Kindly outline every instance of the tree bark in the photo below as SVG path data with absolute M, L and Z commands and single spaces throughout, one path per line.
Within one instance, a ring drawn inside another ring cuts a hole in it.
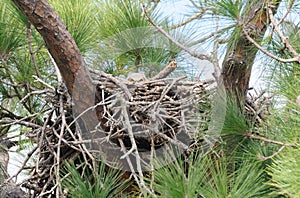
M 82 86 L 84 86 L 87 90 L 91 90 L 92 82 L 82 56 L 74 40 L 61 20 L 58 15 L 46 0 L 12 0 L 17 6 L 26 16 L 30 22 L 34 26 L 44 39 L 46 46 L 56 63 L 66 84 L 68 90 L 70 94 L 72 94 L 74 83 L 80 73 L 86 77 L 86 78 L 81 79 Z
M 12 0 L 25 15 L 33 26 L 35 27 L 42 37 L 48 50 L 53 58 L 59 69 L 74 104 L 72 110 L 75 117 L 91 106 L 92 106 L 102 98 L 96 92 L 86 64 L 73 38 L 55 11 L 50 5 L 47 0 Z M 95 124 L 102 118 L 101 114 L 102 110 L 99 106 L 96 116 L 95 113 L 85 114 L 83 120 L 91 122 L 89 123 L 82 123 L 84 126 L 84 131 L 94 130 L 92 123 Z
M 224 62 L 223 63 L 222 75 L 225 87 L 229 95 L 233 95 L 240 101 L 244 102 L 249 88 L 249 82 L 251 74 L 252 67 L 254 63 L 258 49 L 242 34 L 236 42 L 232 43 L 228 46 Z M 239 22 L 238 29 L 244 28 L 251 37 L 259 43 L 261 42 L 263 37 L 270 22 L 265 8 L 266 2 L 259 0 L 255 0 L 253 1 L 249 1 L 245 12 L 242 18 Z M 277 11 L 278 6 L 281 1 L 277 1 L 274 11 Z

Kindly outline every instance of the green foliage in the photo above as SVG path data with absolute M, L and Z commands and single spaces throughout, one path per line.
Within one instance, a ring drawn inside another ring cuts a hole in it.
M 270 174 L 272 178 L 269 184 L 277 189 L 277 190 L 273 192 L 273 194 L 277 194 L 284 195 L 288 197 L 300 197 L 300 150 L 299 146 L 294 148 L 287 148 L 275 158 L 272 164 L 268 169 L 268 173 Z
M 225 157 L 220 158 L 209 154 L 207 155 L 192 156 L 185 160 L 179 158 L 171 164 L 162 167 L 154 171 L 154 177 L 153 188 L 160 196 L 158 197 L 231 197 L 235 198 L 244 197 L 261 197 L 266 195 L 266 185 L 264 185 L 263 169 L 258 165 L 248 160 L 244 160 L 239 169 L 232 173 L 228 172 L 229 164 Z
M 221 134 L 224 143 L 226 148 L 229 149 L 229 152 L 232 152 L 232 148 L 233 149 L 243 142 L 246 143 L 244 142 L 245 138 L 244 136 L 251 128 L 251 127 L 250 123 L 243 110 L 239 107 L 244 105 L 242 104 L 238 104 L 235 99 L 231 98 L 228 98 L 227 103 L 226 110 L 226 114 L 224 123 Z
M 11 1 L 3 0 L 0 3 L 0 57 L 4 57 L 6 56 L 12 51 L 16 50 L 22 46 L 26 43 L 25 25 L 24 25 L 21 17 L 25 17 L 20 14 L 16 14 L 16 11 L 16 10 Z
M 73 37 L 80 51 L 84 54 L 89 50 L 93 49 L 97 43 L 99 33 L 97 29 L 97 26 L 95 17 L 97 16 L 98 8 L 94 0 L 67 0 L 63 1 L 59 0 L 51 0 L 50 3 L 58 13 L 60 17 L 66 26 L 68 30 Z
M 95 173 L 91 174 L 90 170 L 85 170 L 82 177 L 81 173 L 77 169 L 77 167 L 73 163 L 67 164 L 66 163 L 66 167 L 62 174 L 63 176 L 67 173 L 71 174 L 62 180 L 62 184 L 64 188 L 72 198 L 94 198 L 98 197 L 113 198 L 121 195 L 123 190 L 130 184 L 126 181 L 121 181 L 121 172 L 115 170 L 107 167 L 104 163 L 100 163 L 99 168 Z
M 103 70 L 116 76 L 125 74 L 130 71 L 143 72 L 150 77 L 154 75 L 169 63 L 170 60 L 174 59 L 180 50 L 172 44 L 152 27 L 150 25 L 143 15 L 138 1 L 120 0 L 116 4 L 114 0 L 99 1 L 99 12 L 97 16 L 98 27 L 98 31 L 101 41 L 99 47 L 95 53 L 97 59 L 93 61 L 93 66 L 101 68 Z M 165 26 L 165 20 L 157 20 L 161 17 L 155 13 L 151 13 L 151 18 L 156 24 Z
M 234 20 L 239 20 L 240 16 L 241 16 L 242 6 L 243 5 L 241 0 L 224 0 L 220 1 L 213 1 L 210 3 L 208 4 L 214 7 L 214 12 L 221 16 L 226 17 L 229 19 Z

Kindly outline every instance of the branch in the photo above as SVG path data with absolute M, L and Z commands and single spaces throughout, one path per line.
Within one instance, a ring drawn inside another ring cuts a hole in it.
M 99 77 L 102 76 L 109 79 L 110 80 L 120 87 L 124 92 L 127 97 L 127 100 L 128 98 L 131 102 L 133 99 L 133 98 L 129 90 L 125 84 L 115 78 L 110 74 L 108 74 L 100 70 L 96 70 L 96 69 L 89 68 L 89 71 L 95 74 L 99 75 Z
M 269 3 L 271 2 L 269 0 L 267 1 L 268 3 L 268 9 L 267 7 L 268 11 L 270 20 L 279 36 L 281 41 L 282 41 L 284 45 L 295 58 L 296 58 L 298 63 L 300 63 L 300 57 L 296 50 L 290 45 L 288 41 L 288 37 L 285 37 L 280 29 L 278 25 L 275 21 L 273 12 L 271 8 L 273 6 Z
M 286 146 L 284 145 L 282 146 L 277 150 L 279 151 L 277 151 L 271 155 L 266 157 L 264 156 L 258 156 L 261 160 L 265 161 L 272 158 L 280 153 Z
M 291 144 L 280 142 L 281 141 L 271 140 L 263 137 L 252 135 L 254 134 L 248 133 L 246 134 L 245 135 L 245 136 L 250 138 L 252 139 L 259 140 L 265 142 L 279 145 L 284 146 L 290 146 L 294 147 L 292 146 L 298 146 L 295 144 Z
M 197 58 L 201 60 L 210 60 L 210 57 L 204 54 L 199 54 L 193 51 L 187 47 L 183 45 L 176 40 L 168 33 L 152 21 L 147 12 L 144 5 L 142 4 L 141 3 L 141 7 L 143 11 L 143 13 L 146 17 L 146 20 L 152 25 L 161 33 L 173 43 L 180 48 L 185 51 L 192 56 Z
M 162 70 L 152 78 L 151 79 L 151 80 L 155 80 L 162 79 L 166 77 L 177 68 L 177 64 L 175 60 L 172 61 Z
M 27 38 L 29 51 L 34 67 L 36 74 L 37 77 L 40 77 L 36 61 L 35 57 L 35 53 L 32 48 L 31 32 L 32 31 L 31 29 L 31 25 L 29 22 L 27 25 Z
M 206 10 L 204 9 L 200 9 L 200 11 L 192 16 L 181 22 L 175 25 L 172 25 L 172 26 L 168 28 L 170 30 L 178 28 L 185 25 L 190 22 L 196 19 L 200 19 Z
M 273 54 L 266 50 L 253 39 L 250 36 L 245 29 L 245 26 L 244 28 L 243 26 L 242 31 L 245 36 L 249 41 L 250 42 L 262 52 L 268 56 L 280 62 L 287 63 L 296 62 L 300 63 L 300 58 L 298 57 L 296 57 L 288 59 L 281 58 Z
M 72 95 L 75 80 L 79 78 L 79 74 L 83 79 L 83 75 L 86 78 L 81 80 L 82 92 L 85 93 L 92 93 L 92 81 L 90 77 L 84 61 L 79 49 L 76 44 L 73 38 L 61 20 L 58 15 L 48 2 L 47 0 L 13 0 L 14 3 L 21 11 L 27 18 L 31 24 L 35 27 L 42 37 L 45 42 L 46 46 L 56 63 L 60 71 L 68 89 L 68 92 Z

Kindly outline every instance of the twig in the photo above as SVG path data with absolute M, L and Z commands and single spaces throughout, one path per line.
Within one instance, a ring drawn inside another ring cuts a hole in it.
M 141 7 L 145 16 L 146 16 L 147 21 L 152 25 L 161 33 L 173 43 L 180 48 L 185 51 L 192 56 L 202 60 L 210 60 L 210 57 L 204 54 L 199 54 L 193 51 L 187 47 L 183 45 L 176 40 L 168 33 L 160 27 L 153 22 L 149 16 L 146 10 L 145 11 L 145 7 L 142 3 L 141 6 Z
M 278 25 L 275 21 L 273 12 L 271 8 L 272 6 L 269 0 L 267 1 L 268 5 L 268 9 L 267 7 L 268 11 L 270 20 L 279 36 L 281 41 L 282 41 L 285 46 L 294 57 L 295 58 L 296 58 L 298 63 L 300 63 L 300 57 L 296 50 L 291 46 L 289 42 L 287 37 L 284 36 Z
M 172 60 L 168 65 L 157 74 L 152 78 L 151 79 L 151 80 L 155 80 L 162 79 L 166 77 L 177 68 L 177 64 L 175 60 Z
M 129 157 L 126 153 L 127 153 L 127 152 L 126 148 L 122 139 L 118 138 L 119 144 L 120 142 L 121 150 L 124 154 L 127 162 L 131 172 L 131 176 L 132 175 L 139 186 L 139 188 L 142 188 L 142 186 L 141 186 L 137 175 L 135 170 Z
M 161 95 L 161 96 L 158 101 L 157 100 L 153 109 L 153 112 L 156 112 L 159 104 L 161 101 L 170 90 L 174 85 L 176 82 L 181 80 L 185 78 L 186 78 L 186 76 L 182 76 L 184 77 L 181 77 L 174 79 L 172 83 L 166 86 Z M 155 120 L 155 115 L 152 117 L 154 117 L 153 120 Z
M 36 145 L 29 153 L 28 151 L 26 158 L 25 158 L 21 167 L 17 172 L 18 173 L 16 173 L 6 180 L 9 181 L 13 178 L 15 178 L 19 175 L 26 165 L 27 163 L 31 158 L 34 153 L 38 148 L 38 145 Z
M 28 21 L 26 28 L 27 28 L 27 38 L 29 51 L 34 67 L 37 77 L 40 77 L 39 73 L 38 68 L 35 57 L 35 52 L 33 52 L 32 46 L 31 33 L 32 29 L 31 31 L 31 25 Z
M 285 19 L 292 9 L 293 5 L 295 2 L 295 0 L 292 0 L 290 4 L 282 18 L 279 20 L 278 25 L 280 25 Z
M 10 126 L 16 124 L 17 124 L 25 126 L 32 128 L 39 128 L 42 126 L 33 123 L 31 122 L 24 121 L 20 120 L 0 120 L 0 125 L 1 123 L 2 127 Z
M 121 157 L 121 159 L 123 159 L 127 157 L 128 155 L 134 151 L 135 156 L 136 160 L 136 165 L 137 171 L 139 175 L 139 181 L 142 188 L 146 190 L 152 194 L 151 190 L 149 190 L 145 184 L 144 179 L 143 173 L 141 165 L 141 158 L 139 154 L 138 148 L 135 140 L 132 128 L 128 114 L 127 109 L 126 101 L 123 99 L 121 99 L 120 102 L 121 102 L 122 114 L 124 118 L 125 125 L 127 129 L 128 134 L 132 146 L 130 150 Z
M 90 73 L 91 72 L 99 75 L 109 79 L 117 85 L 123 90 L 126 95 L 128 100 L 132 101 L 133 99 L 132 95 L 131 94 L 126 85 L 117 79 L 115 78 L 111 75 L 99 70 L 94 70 L 96 69 L 89 68 Z
M 154 5 L 151 7 L 147 9 L 147 11 L 148 13 L 155 9 L 159 3 L 161 1 L 159 0 L 154 0 L 149 3 L 150 4 L 152 2 L 154 2 Z
M 170 30 L 178 28 L 183 26 L 187 24 L 196 19 L 200 19 L 203 15 L 206 10 L 202 9 L 201 8 L 199 12 L 195 14 L 183 21 L 177 24 L 173 25 L 168 28 Z
M 288 59 L 281 58 L 273 54 L 266 50 L 261 46 L 253 39 L 250 36 L 245 29 L 245 26 L 244 28 L 243 26 L 242 31 L 248 40 L 256 47 L 262 52 L 268 56 L 280 62 L 287 63 L 296 62 L 300 63 L 300 58 L 298 57 L 296 57 Z
M 271 155 L 266 157 L 264 156 L 259 155 L 258 157 L 262 160 L 265 161 L 274 157 L 280 153 L 280 152 L 287 146 L 283 145 L 279 148 L 280 149 Z
M 40 83 L 54 91 L 55 91 L 55 88 L 41 79 L 37 76 L 33 75 L 34 80 L 35 78 L 34 82 L 40 82 Z
M 218 53 L 219 40 L 218 39 L 219 36 L 217 32 L 218 32 L 219 24 L 219 18 L 217 15 L 216 20 L 216 29 L 214 33 L 214 43 L 212 55 L 212 59 L 211 63 L 212 62 L 214 66 L 214 70 L 213 75 L 216 80 L 218 81 L 216 82 L 220 82 L 221 70 L 219 66 Z
M 19 102 L 21 103 L 26 102 L 24 101 L 32 95 L 38 95 L 43 94 L 48 92 L 48 90 L 44 90 L 46 89 L 42 90 L 37 90 L 27 93 L 25 97 L 23 97 Z
M 213 32 L 208 35 L 203 37 L 198 40 L 194 41 L 196 42 L 191 42 L 190 46 L 191 44 L 191 46 L 201 43 L 214 36 L 217 34 L 217 35 L 221 33 L 223 33 L 228 30 L 236 26 L 235 24 L 228 26 L 221 29 L 216 30 L 218 31 Z
M 61 161 L 60 157 L 61 151 L 60 153 L 62 138 L 63 140 L 64 131 L 67 124 L 64 110 L 63 97 L 61 94 L 59 99 L 60 105 L 60 113 L 62 117 L 61 122 L 60 133 L 57 145 L 57 154 L 56 159 L 57 163 L 56 170 L 56 182 L 57 186 L 56 191 L 56 197 L 59 198 L 61 196 L 62 192 L 61 188 L 60 175 L 60 161 Z
M 63 79 L 58 67 L 55 61 L 49 51 L 48 50 L 48 54 L 51 60 L 51 61 L 53 64 L 55 68 L 57 78 L 58 82 L 63 82 Z
M 246 134 L 245 135 L 245 136 L 250 138 L 253 139 L 259 140 L 265 142 L 279 145 L 284 146 L 289 146 L 293 147 L 298 145 L 294 144 L 284 143 L 279 141 L 263 138 L 265 137 L 256 136 L 250 133 L 250 132 Z
M 189 0 L 192 5 L 197 8 L 199 9 L 202 8 L 193 1 L 193 0 Z

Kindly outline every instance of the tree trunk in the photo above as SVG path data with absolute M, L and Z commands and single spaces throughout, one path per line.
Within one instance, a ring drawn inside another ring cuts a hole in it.
M 64 80 L 69 93 L 72 97 L 75 108 L 72 109 L 73 113 L 75 117 L 91 106 L 95 105 L 95 103 L 100 101 L 101 97 L 97 94 L 85 62 L 73 38 L 55 11 L 50 5 L 47 0 L 12 0 L 26 16 L 30 22 L 37 30 L 41 35 L 45 43 L 48 50 L 52 56 L 56 63 Z M 94 125 L 102 118 L 101 114 L 102 110 L 99 106 L 97 109 L 97 115 L 94 113 L 87 113 L 81 117 L 84 122 L 90 122 L 88 123 L 80 123 L 83 127 L 85 131 L 93 130 Z
M 264 35 L 269 24 L 269 21 L 265 7 L 267 2 L 259 0 L 255 0 L 253 1 L 249 1 L 245 11 L 239 25 L 236 27 L 238 31 L 240 31 L 241 35 L 236 41 L 229 44 L 223 64 L 222 72 L 224 84 L 228 94 L 236 96 L 237 100 L 243 102 L 245 100 L 249 86 L 249 82 L 252 68 L 258 49 L 250 43 L 242 32 L 241 28 L 244 26 L 246 32 L 255 40 L 259 43 L 261 42 Z M 276 11 L 280 2 L 279 0 L 273 10 Z M 230 39 L 235 41 L 235 38 Z
M 56 63 L 66 84 L 68 90 L 70 94 L 72 94 L 74 83 L 78 76 L 80 74 L 86 77 L 79 80 L 83 80 L 80 82 L 82 87 L 87 89 L 82 91 L 92 91 L 92 82 L 82 56 L 74 40 L 61 20 L 58 15 L 46 0 L 12 0 L 26 16 L 28 19 L 34 26 L 44 39 L 46 46 Z

